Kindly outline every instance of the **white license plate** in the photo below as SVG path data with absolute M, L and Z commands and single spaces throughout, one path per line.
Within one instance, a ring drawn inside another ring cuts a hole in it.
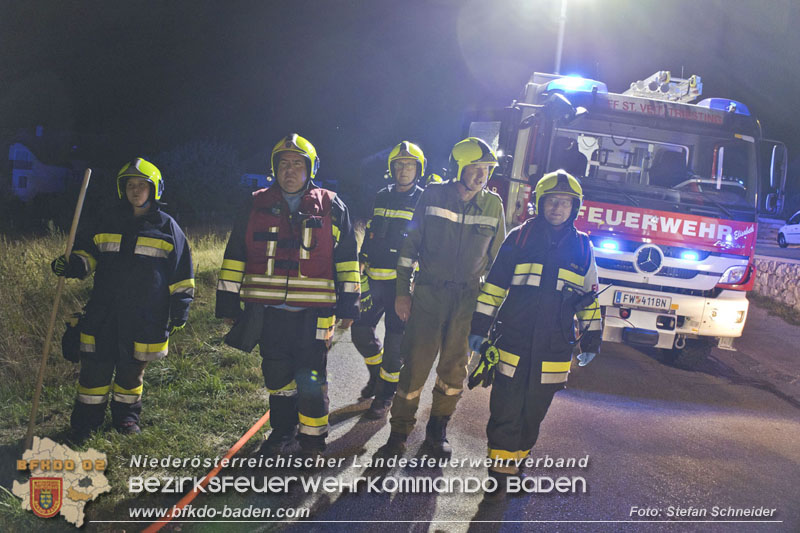
M 670 310 L 671 306 L 671 297 L 667 297 L 643 294 L 638 294 L 630 292 L 617 290 L 614 295 L 614 305 L 621 306 L 628 306 L 662 310 Z

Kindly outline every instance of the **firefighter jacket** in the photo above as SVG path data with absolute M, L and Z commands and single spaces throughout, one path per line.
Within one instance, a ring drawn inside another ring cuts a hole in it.
M 465 285 L 476 282 L 487 273 L 505 235 L 504 213 L 501 198 L 495 193 L 483 188 L 469 202 L 464 202 L 459 198 L 456 182 L 430 183 L 421 196 L 408 230 L 408 234 L 402 245 L 397 264 L 397 295 L 409 295 L 411 290 L 410 283 L 415 263 L 419 262 L 419 274 L 414 280 L 419 284 L 440 284 L 448 282 Z
M 371 278 L 375 280 L 396 280 L 396 269 L 398 253 L 407 232 L 407 227 L 413 216 L 415 208 L 422 193 L 423 189 L 415 185 L 409 190 L 405 192 L 398 192 L 395 185 L 390 185 L 378 192 L 374 204 L 373 215 L 367 224 L 366 232 L 359 259 L 367 265 L 365 272 Z
M 253 192 L 249 214 L 235 224 L 227 245 L 217 287 L 216 314 L 217 318 L 237 318 L 241 311 L 240 302 L 277 306 L 284 305 L 303 308 L 316 307 L 330 311 L 321 327 L 332 334 L 334 320 L 333 311 L 340 318 L 359 318 L 358 306 L 360 278 L 357 256 L 357 245 L 346 206 L 334 192 L 310 184 L 301 197 L 298 212 L 292 214 L 279 186 L 275 184 L 269 188 Z
M 585 333 L 580 343 L 583 351 L 598 352 L 602 331 L 600 310 L 596 296 L 591 291 L 597 292 L 597 273 L 591 244 L 587 235 L 576 230 L 571 224 L 560 231 L 555 231 L 542 216 L 529 220 L 509 233 L 500 250 L 486 282 L 481 289 L 472 321 L 471 334 L 486 336 L 495 318 L 496 324 L 491 338 L 501 353 L 497 371 L 512 378 L 521 357 L 533 358 L 536 372 L 541 374 L 541 383 L 562 383 L 566 381 L 576 337 L 574 323 L 577 316 L 580 332 Z
M 94 352 L 95 338 L 111 315 L 116 316 L 121 341 L 134 340 L 134 359 L 149 361 L 161 358 L 167 354 L 169 325 L 186 323 L 195 285 L 191 255 L 186 237 L 174 219 L 159 209 L 156 203 L 146 215 L 138 217 L 133 216 L 128 204 L 103 214 L 91 230 L 79 232 L 70 262 L 80 258 L 81 271 L 77 276 L 82 278 L 94 271 L 94 286 L 81 323 L 81 351 Z

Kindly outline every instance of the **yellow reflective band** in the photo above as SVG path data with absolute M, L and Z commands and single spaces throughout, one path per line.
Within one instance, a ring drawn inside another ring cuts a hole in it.
M 277 299 L 289 303 L 299 303 L 303 302 L 316 303 L 336 303 L 336 294 L 333 292 L 288 292 L 284 290 L 271 290 L 248 288 L 242 288 L 240 294 L 242 298 L 260 299 L 273 300 Z
M 144 246 L 158 249 L 163 250 L 167 252 L 171 252 L 174 248 L 173 244 L 161 239 L 152 238 L 148 237 L 138 237 L 136 243 L 137 247 L 140 246 Z
M 160 358 L 166 356 L 168 352 L 168 340 L 160 343 L 142 343 L 134 342 L 134 358 L 138 360 L 148 361 Z
M 481 291 L 489 295 L 504 298 L 507 294 L 509 289 L 504 289 L 496 285 L 487 282 L 482 286 Z
M 84 387 L 78 384 L 77 389 L 78 394 L 95 395 L 104 395 L 110 392 L 112 386 L 111 384 L 104 386 L 96 387 L 92 388 Z
M 374 208 L 373 215 L 376 216 L 382 216 L 385 214 L 386 210 L 383 208 Z
M 359 272 L 359 265 L 358 261 L 346 261 L 342 262 L 336 263 L 336 271 L 340 273 L 343 272 L 348 272 L 352 271 Z
M 218 281 L 217 290 L 221 291 L 230 292 L 238 294 L 240 289 L 241 284 L 237 282 L 226 281 L 222 279 Z
M 244 276 L 243 272 L 229 271 L 231 270 L 221 269 L 219 275 L 219 279 L 221 280 L 237 282 L 237 283 L 241 282 Z
M 366 274 L 373 279 L 378 280 L 387 280 L 396 279 L 396 270 L 387 268 L 377 268 L 367 267 Z
M 397 210 L 392 210 L 386 209 L 383 215 L 387 218 L 396 218 L 408 220 L 410 221 L 413 217 L 413 211 Z
M 143 384 L 136 387 L 132 389 L 126 389 L 122 387 L 115 382 L 113 385 L 113 392 L 118 393 L 132 395 L 141 395 L 143 390 Z
M 541 275 L 542 271 L 543 265 L 538 263 L 523 263 L 515 265 L 515 269 L 514 274 L 534 274 Z
M 525 450 L 509 451 L 505 450 L 488 448 L 488 457 L 494 460 L 501 460 L 505 461 L 512 460 L 518 460 L 526 458 L 529 454 L 531 450 Z
M 93 240 L 95 244 L 108 243 L 121 243 L 122 234 L 99 233 L 94 236 Z
M 75 250 L 72 252 L 83 258 L 87 261 L 88 272 L 90 273 L 95 270 L 97 261 L 91 254 L 83 250 Z
M 338 243 L 340 239 L 341 230 L 334 223 L 332 226 L 332 232 L 335 242 Z
M 565 372 L 570 370 L 571 361 L 561 362 L 556 362 L 542 361 L 542 372 Z
M 519 361 L 520 357 L 516 355 L 498 348 L 500 355 L 500 361 L 507 363 L 515 367 L 518 366 Z
M 328 415 L 316 418 L 306 416 L 298 412 L 298 418 L 300 423 L 306 426 L 311 427 L 320 427 L 328 425 Z
M 175 283 L 169 286 L 170 293 L 173 294 L 177 292 L 188 292 L 193 293 L 195 286 L 195 281 L 192 277 L 191 279 L 182 280 Z
M 396 395 L 408 401 L 414 400 L 420 396 L 422 392 L 423 388 L 421 387 L 415 391 L 407 392 L 401 389 L 397 389 Z
M 317 322 L 317 328 L 322 329 L 327 329 L 333 326 L 335 322 L 336 318 L 334 315 L 329 317 L 318 317 Z
M 383 350 L 382 350 L 377 354 L 375 355 L 370 357 L 364 358 L 366 364 L 372 366 L 381 364 L 383 357 Z
M 361 278 L 361 274 L 357 271 L 348 271 L 344 272 L 337 272 L 337 281 L 342 282 L 360 283 Z
M 582 286 L 584 282 L 584 276 L 578 274 L 568 270 L 560 268 L 558 272 L 558 278 L 566 281 L 574 285 Z
M 95 343 L 95 337 L 84 333 L 80 333 L 80 340 L 81 344 L 89 344 L 94 345 Z
M 400 256 L 398 260 L 397 267 L 400 268 L 410 268 L 414 266 L 414 261 L 409 258 Z
M 264 276 L 249 274 L 244 275 L 244 283 L 250 285 L 250 284 L 276 287 L 281 288 L 288 286 L 298 288 L 313 288 L 328 289 L 332 291 L 336 288 L 333 280 L 318 278 L 288 278 L 284 276 Z
M 488 316 L 493 317 L 497 314 L 499 308 L 497 306 L 486 304 L 482 302 L 478 301 L 476 305 L 475 311 Z
M 488 294 L 481 292 L 477 299 L 478 302 L 490 305 L 490 306 L 499 307 L 503 302 L 505 296 L 496 296 Z
M 576 315 L 580 320 L 599 320 L 601 317 L 600 308 L 595 308 L 593 309 L 587 309 L 577 312 Z
M 246 266 L 245 262 L 229 259 L 224 259 L 221 268 L 224 269 L 240 272 L 244 272 Z
M 279 389 L 267 389 L 269 394 L 279 396 L 291 396 L 296 393 L 297 387 L 295 380 L 292 380 L 289 384 Z
M 400 373 L 398 372 L 394 373 L 390 373 L 386 372 L 382 367 L 380 370 L 380 375 L 381 379 L 391 383 L 395 383 L 399 381 L 399 377 Z

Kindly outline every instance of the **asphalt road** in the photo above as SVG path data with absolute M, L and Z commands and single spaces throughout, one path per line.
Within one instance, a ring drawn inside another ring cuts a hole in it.
M 786 248 L 782 248 L 777 245 L 777 243 L 769 243 L 758 241 L 756 245 L 756 255 L 764 257 L 772 257 L 788 259 L 800 260 L 800 245 L 790 245 Z
M 645 352 L 617 344 L 606 344 L 601 355 L 586 368 L 573 368 L 568 388 L 556 396 L 531 457 L 543 459 L 588 458 L 586 467 L 527 467 L 529 476 L 584 478 L 587 492 L 535 493 L 493 504 L 483 501 L 482 493 L 435 493 L 349 491 L 307 492 L 298 487 L 279 495 L 203 496 L 195 504 L 271 507 L 311 507 L 311 519 L 291 523 L 181 524 L 183 530 L 219 531 L 518 531 L 800 531 L 800 509 L 796 497 L 800 476 L 800 386 L 797 382 L 800 329 L 753 307 L 739 352 L 715 350 L 710 360 L 696 371 L 681 370 L 661 363 L 656 352 Z M 318 471 L 260 470 L 246 475 L 330 477 L 347 482 L 378 473 L 363 466 L 390 433 L 386 421 L 367 421 L 360 416 L 369 405 L 356 399 L 368 373 L 345 332 L 330 353 L 329 370 L 332 427 L 326 456 L 343 459 L 342 466 Z M 482 458 L 486 452 L 485 427 L 488 416 L 488 390 L 482 389 L 466 392 L 447 431 L 457 459 Z M 393 469 L 382 479 L 414 477 L 487 478 L 484 467 L 443 467 Z M 418 426 L 411 435 L 407 457 L 418 457 L 430 408 L 430 379 L 422 396 Z M 741 509 L 776 509 L 771 517 L 751 518 L 713 517 L 715 507 Z M 705 510 L 706 516 L 672 516 L 680 509 Z M 631 514 L 634 506 L 655 516 Z

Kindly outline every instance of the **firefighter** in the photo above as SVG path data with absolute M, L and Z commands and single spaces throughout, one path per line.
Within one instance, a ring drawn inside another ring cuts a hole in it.
M 308 140 L 296 134 L 291 134 L 277 142 L 271 153 L 271 168 L 277 181 L 268 188 L 255 191 L 249 208 L 235 224 L 226 247 L 217 289 L 216 317 L 250 322 L 256 316 L 260 331 L 258 335 L 264 381 L 269 393 L 272 431 L 261 446 L 260 454 L 273 455 L 286 451 L 297 439 L 303 455 L 317 457 L 324 451 L 328 427 L 328 404 L 326 364 L 337 316 L 345 329 L 358 317 L 359 284 L 360 280 L 356 243 L 347 208 L 336 194 L 312 184 L 320 163 L 316 150 Z
M 405 324 L 395 313 L 396 269 L 398 252 L 423 189 L 417 185 L 417 180 L 424 175 L 426 161 L 421 147 L 404 140 L 390 152 L 388 159 L 389 175 L 395 182 L 378 192 L 374 202 L 373 215 L 367 224 L 366 233 L 360 254 L 360 260 L 366 276 L 371 296 L 371 305 L 368 310 L 363 304 L 361 318 L 353 324 L 351 332 L 353 343 L 365 360 L 370 374 L 368 384 L 361 390 L 361 396 L 365 398 L 376 396 L 365 416 L 374 419 L 383 418 L 391 405 L 397 385 L 401 366 L 400 348 Z M 385 313 L 385 335 L 383 345 L 377 337 L 375 331 L 377 323 Z
M 580 366 L 587 364 L 599 351 L 602 329 L 597 294 L 597 273 L 591 244 L 587 235 L 576 230 L 573 224 L 582 203 L 582 189 L 578 180 L 562 169 L 542 176 L 535 188 L 536 216 L 510 232 L 503 244 L 477 299 L 469 340 L 470 348 L 485 354 L 469 382 L 494 379 L 490 400 L 490 417 L 487 428 L 489 456 L 494 462 L 489 474 L 500 482 L 494 496 L 504 495 L 509 476 L 520 474 L 513 461 L 525 458 L 536 443 L 540 427 L 555 393 L 565 387 L 576 342 L 574 319 L 578 319 L 579 344 L 584 350 L 578 357 Z M 492 334 L 487 344 L 483 344 L 491 328 Z M 495 356 L 486 358 L 487 351 Z
M 444 183 L 431 183 L 422 194 L 399 255 L 397 266 L 396 313 L 407 325 L 401 350 L 406 362 L 400 373 L 399 385 L 391 412 L 391 433 L 388 441 L 377 453 L 383 456 L 395 456 L 403 453 L 407 437 L 415 425 L 415 416 L 423 386 L 438 354 L 437 377 L 433 392 L 433 404 L 424 442 L 433 454 L 447 456 L 453 451 L 446 437 L 446 426 L 462 393 L 468 355 L 467 336 L 481 277 L 487 274 L 505 234 L 503 206 L 499 196 L 484 188 L 498 160 L 491 148 L 481 139 L 470 137 L 456 144 L 451 155 L 454 178 Z M 411 299 L 411 278 L 416 262 L 420 265 Z
M 142 406 L 143 374 L 147 363 L 167 356 L 169 337 L 182 329 L 187 320 L 195 285 L 189 245 L 183 232 L 174 219 L 162 211 L 159 204 L 164 188 L 164 182 L 158 167 L 138 157 L 121 168 L 117 176 L 118 204 L 100 216 L 97 225 L 79 230 L 74 250 L 68 260 L 62 255 L 51 263 L 55 275 L 81 279 L 94 272 L 94 287 L 80 323 L 80 370 L 76 400 L 71 417 L 72 440 L 79 444 L 104 422 L 106 404 L 111 396 L 112 425 L 123 434 L 140 433 L 139 423 Z

